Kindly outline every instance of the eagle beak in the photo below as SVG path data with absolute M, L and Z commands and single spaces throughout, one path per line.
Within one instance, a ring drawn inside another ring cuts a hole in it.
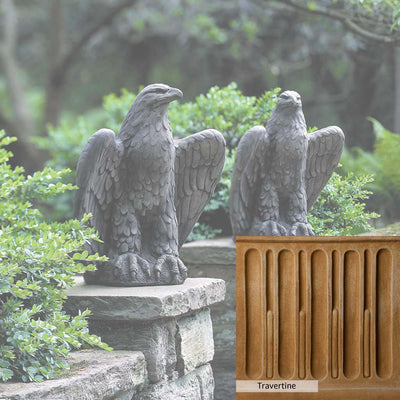
M 170 88 L 165 94 L 166 98 L 170 99 L 169 100 L 169 101 L 173 101 L 179 99 L 183 97 L 183 95 L 182 91 L 176 88 Z
M 291 98 L 290 100 L 290 104 L 294 107 L 300 107 L 302 104 L 301 99 L 299 99 Z

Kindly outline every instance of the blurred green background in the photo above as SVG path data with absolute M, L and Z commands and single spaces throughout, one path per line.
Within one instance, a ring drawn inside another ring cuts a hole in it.
M 295 0 L 220 0 L 199 2 L 194 0 L 44 0 L 1 0 L 0 8 L 0 128 L 19 139 L 12 146 L 14 165 L 23 165 L 28 174 L 48 164 L 60 168 L 67 166 L 73 169 L 80 151 L 90 134 L 105 126 L 118 131 L 118 126 L 139 88 L 150 83 L 161 82 L 180 88 L 184 93 L 184 104 L 173 106 L 170 113 L 171 122 L 177 136 L 191 133 L 203 127 L 219 128 L 229 142 L 228 162 L 219 194 L 203 219 L 221 221 L 209 229 L 228 235 L 226 200 L 229 187 L 229 174 L 237 141 L 250 125 L 265 123 L 279 88 L 295 90 L 302 94 L 304 112 L 309 127 L 341 126 L 346 136 L 346 150 L 335 181 L 325 194 L 325 205 L 331 201 L 332 193 L 343 212 L 342 220 L 354 225 L 351 213 L 356 202 L 366 202 L 366 207 L 355 217 L 360 224 L 356 232 L 345 230 L 338 233 L 355 234 L 370 227 L 362 218 L 374 216 L 372 210 L 382 215 L 368 222 L 379 227 L 400 220 L 400 136 L 393 132 L 400 132 L 400 2 L 393 0 L 325 0 L 317 1 Z M 68 196 L 47 207 L 49 218 L 62 219 L 70 216 L 70 200 Z M 316 219 L 334 220 L 334 215 L 321 216 L 319 207 Z M 337 234 L 338 230 L 333 228 L 323 232 Z

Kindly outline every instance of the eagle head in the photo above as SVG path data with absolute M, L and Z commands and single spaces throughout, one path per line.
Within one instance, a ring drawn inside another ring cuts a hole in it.
M 171 102 L 178 99 L 182 98 L 183 94 L 182 91 L 176 88 L 173 88 L 167 85 L 158 83 L 149 85 L 142 90 L 135 99 L 135 103 L 139 103 L 146 107 L 157 108 L 162 105 L 167 105 Z
M 146 87 L 138 94 L 130 108 L 121 126 L 119 134 L 120 139 L 123 140 L 127 139 L 133 136 L 139 127 L 149 123 L 154 124 L 158 121 L 162 121 L 164 125 L 168 125 L 167 109 L 170 102 L 182 98 L 183 94 L 179 89 L 170 87 L 168 85 L 156 83 L 158 84 L 152 84 Z
M 302 104 L 300 95 L 295 91 L 288 90 L 281 93 L 278 99 L 278 101 L 267 123 L 269 126 L 277 124 L 277 126 L 301 126 L 304 130 L 306 126 L 304 115 L 302 108 Z M 276 130 L 273 129 L 271 132 Z
M 278 100 L 277 107 L 282 108 L 301 108 L 302 106 L 301 98 L 300 94 L 295 91 L 288 90 L 283 92 L 282 92 Z

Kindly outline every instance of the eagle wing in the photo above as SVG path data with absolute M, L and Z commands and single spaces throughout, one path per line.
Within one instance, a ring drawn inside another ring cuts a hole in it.
M 307 204 L 307 211 L 309 211 L 316 200 L 321 191 L 328 181 L 339 162 L 344 146 L 344 135 L 342 130 L 336 126 L 331 126 L 314 132 L 309 135 L 306 168 L 306 182 Z
M 246 132 L 240 141 L 237 149 L 231 185 L 230 196 L 230 216 L 233 234 L 234 236 L 244 234 L 246 234 L 252 223 L 254 212 L 254 202 L 257 197 L 257 187 L 256 183 L 258 180 L 260 164 L 263 162 L 260 158 L 265 149 L 263 144 L 266 144 L 265 140 L 267 137 L 267 130 L 262 126 L 255 126 Z
M 210 198 L 221 176 L 224 164 L 225 156 L 225 140 L 221 133 L 215 130 L 210 129 L 186 137 L 175 142 L 176 149 L 175 166 L 175 203 L 179 235 L 179 247 L 183 244 Z
M 74 218 L 81 218 L 86 213 L 93 214 L 89 221 L 89 225 L 97 230 L 101 240 L 105 241 L 106 237 L 109 233 L 109 224 L 112 212 L 112 203 L 114 199 L 120 195 L 119 180 L 119 167 L 122 151 L 122 144 L 116 140 L 113 130 L 101 129 L 91 136 L 84 148 L 78 161 L 76 182 L 78 187 L 75 197 L 74 206 Z M 103 253 L 100 243 L 91 243 L 92 251 Z

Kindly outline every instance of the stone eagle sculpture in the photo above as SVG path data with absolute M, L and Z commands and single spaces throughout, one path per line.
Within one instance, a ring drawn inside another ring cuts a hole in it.
M 225 159 L 225 140 L 218 131 L 209 129 L 175 141 L 173 139 L 167 113 L 169 103 L 182 97 L 181 90 L 162 84 L 152 84 L 143 89 L 135 99 L 122 124 L 117 137 L 112 130 L 102 129 L 93 134 L 83 149 L 77 165 L 77 189 L 74 205 L 74 218 L 80 218 L 86 213 L 92 215 L 88 224 L 97 230 L 101 242 L 93 241 L 88 244 L 89 252 L 108 256 L 109 262 L 97 262 L 97 270 L 85 273 L 85 282 L 122 286 L 182 284 L 187 276 L 187 269 L 178 256 L 178 251 L 193 228 L 220 179 Z
M 265 127 L 257 126 L 250 129 L 242 138 L 237 149 L 230 194 L 230 213 L 233 235 L 263 235 L 267 236 L 304 235 L 315 235 L 307 220 L 307 213 L 337 166 L 344 146 L 344 135 L 340 127 L 332 126 L 308 134 L 300 96 L 296 91 L 285 91 L 280 95 L 276 106 Z

